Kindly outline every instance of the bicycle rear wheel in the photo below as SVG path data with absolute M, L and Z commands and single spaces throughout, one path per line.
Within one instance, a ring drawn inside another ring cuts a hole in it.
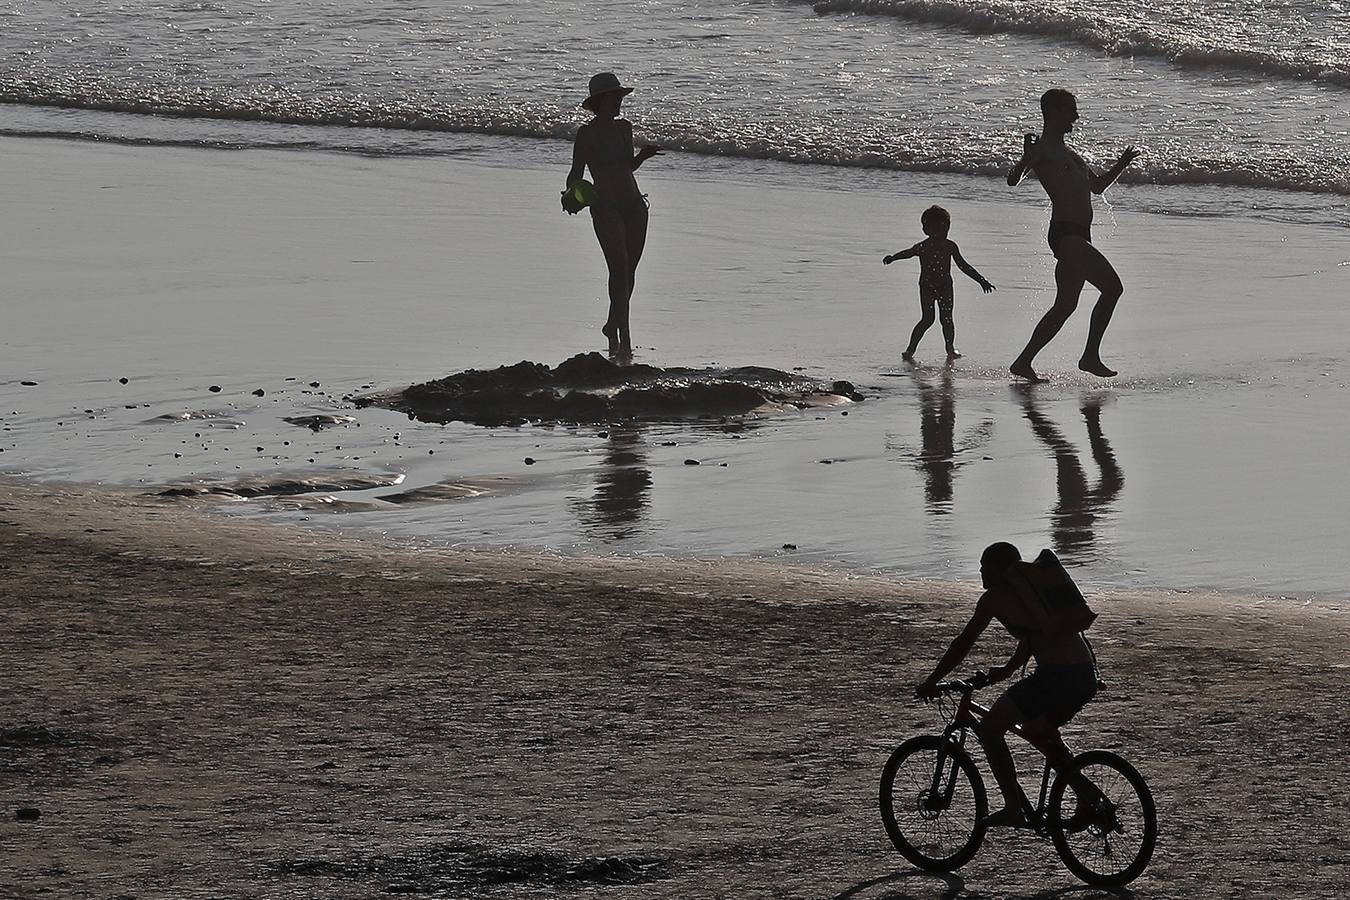
M 905 858 L 921 868 L 932 871 L 953 871 L 968 862 L 978 850 L 984 834 L 982 822 L 987 813 L 985 786 L 979 772 L 966 751 L 935 734 L 907 739 L 891 756 L 883 769 L 880 786 L 880 808 L 882 820 L 890 840 Z M 934 785 L 939 758 L 943 765 Z
M 1091 750 L 1078 755 L 1074 761 L 1075 768 L 1100 792 L 1100 796 L 1082 799 L 1070 784 L 1070 777 L 1063 773 L 1057 776 L 1049 796 L 1048 830 L 1058 853 L 1069 870 L 1085 883 L 1096 886 L 1121 886 L 1141 875 L 1150 860 L 1157 838 L 1156 807 L 1145 780 L 1133 766 L 1117 754 L 1102 750 Z

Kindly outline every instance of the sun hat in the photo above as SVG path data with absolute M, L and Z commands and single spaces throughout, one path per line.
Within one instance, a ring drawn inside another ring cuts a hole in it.
M 626 95 L 632 92 L 633 88 L 623 86 L 617 76 L 610 72 L 603 72 L 597 74 L 590 79 L 589 86 L 589 96 L 581 102 L 581 107 L 594 111 L 594 103 L 600 96 L 616 91 Z

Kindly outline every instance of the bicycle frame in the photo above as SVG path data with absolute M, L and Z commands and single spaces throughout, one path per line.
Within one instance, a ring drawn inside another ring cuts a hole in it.
M 973 687 L 962 688 L 960 701 L 951 722 L 942 731 L 943 747 L 952 746 L 964 748 L 967 731 L 978 726 L 989 710 L 972 699 Z M 1037 801 L 1034 808 L 1029 805 L 1025 811 L 1038 832 L 1042 830 L 1045 811 L 1054 768 L 1043 741 L 1038 736 L 1028 734 L 1022 725 L 1014 724 L 1010 731 L 1033 746 L 1045 759 Z M 941 803 L 940 809 L 949 804 L 955 788 L 957 770 L 954 765 L 944 787 L 939 783 L 946 766 L 946 755 L 940 752 L 934 771 L 929 804 Z

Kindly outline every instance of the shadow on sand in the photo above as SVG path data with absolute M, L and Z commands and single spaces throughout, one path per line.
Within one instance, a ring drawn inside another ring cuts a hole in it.
M 987 900 L 1059 900 L 1145 900 L 1145 896 L 1125 888 L 1108 889 L 1079 885 L 1073 885 L 1031 893 L 1010 893 L 995 888 L 989 891 L 967 888 L 967 884 L 959 875 L 911 869 L 867 880 L 851 887 L 834 896 L 831 900 Z

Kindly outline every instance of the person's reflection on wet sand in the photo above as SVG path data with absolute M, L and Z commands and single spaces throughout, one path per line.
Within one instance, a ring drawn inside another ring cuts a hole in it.
M 917 369 L 912 373 L 920 403 L 920 447 L 913 457 L 924 478 L 926 508 L 932 515 L 950 514 L 954 493 L 954 479 L 956 471 L 969 460 L 959 458 L 965 453 L 988 442 L 992 422 L 987 421 L 978 426 L 958 447 L 956 435 L 955 391 L 951 367 L 943 367 L 935 382 L 926 372 Z
M 612 428 L 608 434 L 604 458 L 596 477 L 594 497 L 573 501 L 579 520 L 584 527 L 599 531 L 602 539 L 610 541 L 623 539 L 634 535 L 648 505 L 652 480 L 651 471 L 647 468 L 642 429 L 634 426 Z
M 1123 488 L 1124 478 L 1113 451 L 1101 428 L 1100 415 L 1105 398 L 1099 395 L 1081 399 L 1080 409 L 1085 421 L 1092 458 L 1100 473 L 1095 487 L 1090 487 L 1076 448 L 1050 419 L 1039 410 L 1030 389 L 1020 390 L 1024 414 L 1037 438 L 1051 451 L 1056 463 L 1056 480 L 1058 500 L 1050 515 L 1053 547 L 1066 558 L 1084 559 L 1091 556 L 1096 540 L 1095 527 L 1098 519 L 1106 516 Z
M 953 495 L 954 476 L 957 465 L 955 458 L 955 403 L 950 368 L 944 368 L 939 385 L 935 386 L 919 379 L 921 451 L 917 459 L 924 473 L 926 506 L 932 512 L 945 512 L 949 510 Z

